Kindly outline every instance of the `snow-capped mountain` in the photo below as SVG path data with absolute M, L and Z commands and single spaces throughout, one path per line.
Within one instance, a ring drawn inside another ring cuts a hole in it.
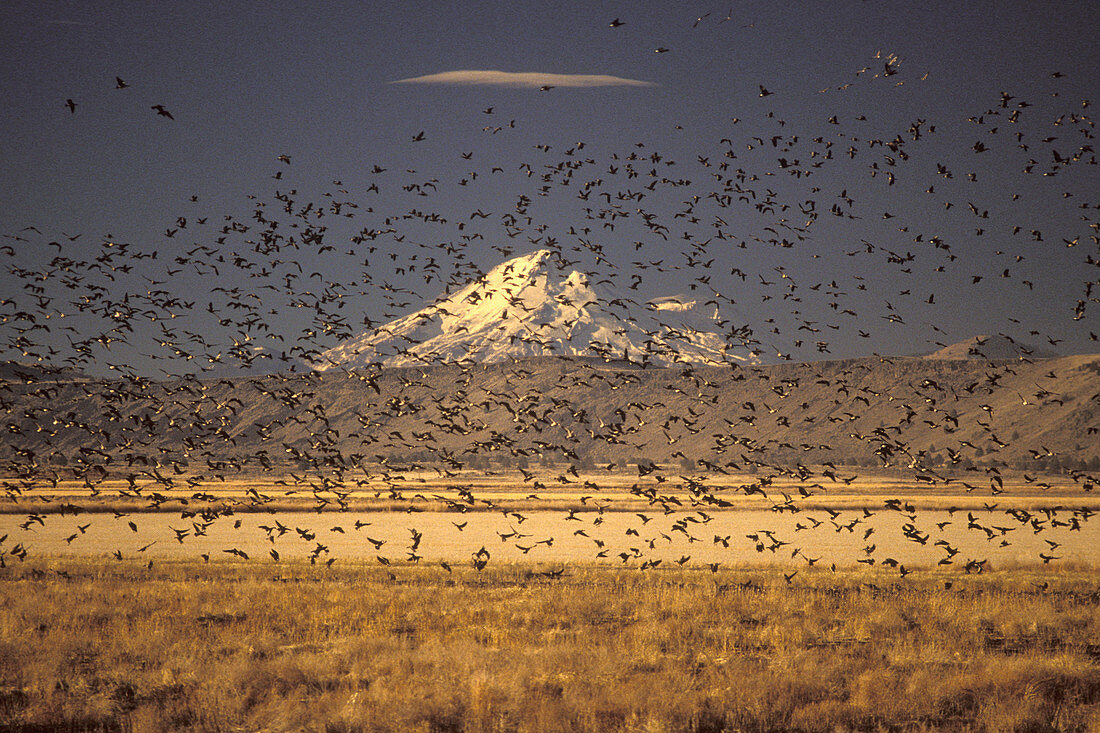
M 701 303 L 691 299 L 672 296 L 641 303 L 619 293 L 604 280 L 593 284 L 585 273 L 560 269 L 551 250 L 540 250 L 502 262 L 478 280 L 420 310 L 321 353 L 312 366 L 318 370 L 361 367 L 367 365 L 402 366 L 470 360 L 483 363 L 535 356 L 566 355 L 623 359 L 655 366 L 682 364 L 723 364 L 751 361 L 747 351 L 729 343 Z

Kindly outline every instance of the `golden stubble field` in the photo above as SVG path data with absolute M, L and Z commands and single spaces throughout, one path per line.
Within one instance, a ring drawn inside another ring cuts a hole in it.
M 388 564 L 342 557 L 334 564 L 198 558 L 116 559 L 35 553 L 0 568 L 0 731 L 283 731 L 832 731 L 836 730 L 1087 731 L 1100 729 L 1100 567 L 1070 560 L 1047 565 L 991 563 L 966 573 L 962 567 L 913 566 L 906 575 L 885 567 L 737 565 L 639 568 L 593 563 L 496 562 L 476 571 L 470 562 Z M 146 521 L 141 513 L 323 511 L 413 510 L 454 513 L 517 510 L 653 511 L 663 506 L 698 507 L 698 495 L 673 478 L 660 481 L 621 470 L 571 473 L 564 467 L 528 480 L 512 470 L 443 476 L 431 471 L 390 473 L 340 497 L 295 475 L 238 477 L 214 486 L 163 491 L 104 482 L 95 495 L 74 482 L 36 488 L 3 505 L 3 512 L 45 516 L 81 511 L 79 522 Z M 703 477 L 708 493 L 748 511 L 795 505 L 800 511 L 882 509 L 891 500 L 912 512 L 1057 507 L 1100 508 L 1098 500 L 1069 481 L 1006 475 L 998 491 L 922 486 L 897 473 L 880 472 L 822 485 L 779 477 L 763 495 L 739 489 L 751 476 Z
M 166 562 L 150 568 L 140 564 L 46 559 L 0 570 L 0 719 L 3 730 L 655 731 L 902 730 L 1096 730 L 1100 724 L 1100 578 L 1095 567 L 1017 567 L 976 574 L 922 570 L 903 577 L 875 570 L 806 570 L 788 581 L 783 569 L 663 569 L 647 572 L 587 566 L 500 565 L 484 569 L 395 566 Z
M 951 481 L 932 485 L 914 480 L 912 472 L 901 469 L 844 468 L 828 471 L 828 466 L 811 466 L 809 478 L 769 474 L 763 482 L 758 474 L 686 471 L 668 464 L 644 475 L 627 465 L 577 470 L 575 466 L 563 464 L 530 471 L 511 469 L 446 471 L 436 468 L 392 468 L 376 465 L 359 477 L 340 475 L 339 485 L 320 472 L 297 474 L 292 470 L 235 474 L 218 478 L 185 472 L 171 477 L 170 486 L 146 476 L 133 483 L 112 477 L 91 486 L 79 480 L 36 481 L 23 488 L 14 476 L 5 482 L 12 490 L 0 505 L 1 513 L 56 512 L 76 508 L 93 512 L 201 510 L 205 505 L 229 505 L 234 511 L 397 510 L 480 511 L 498 509 L 609 509 L 635 512 L 671 506 L 747 509 L 770 509 L 782 505 L 804 509 L 882 509 L 886 500 L 898 499 L 918 509 L 981 509 L 991 504 L 1032 509 L 1062 506 L 1100 508 L 1100 497 L 1065 474 L 1028 473 L 1014 470 L 996 471 L 996 484 L 988 470 L 955 471 Z M 724 508 L 709 499 L 727 503 Z

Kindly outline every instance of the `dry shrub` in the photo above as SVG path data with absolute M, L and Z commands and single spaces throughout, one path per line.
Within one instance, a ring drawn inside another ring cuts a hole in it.
M 484 571 L 394 566 L 389 572 L 368 566 L 325 569 L 287 563 L 280 565 L 166 563 L 155 572 L 124 564 L 103 567 L 66 560 L 66 580 L 47 567 L 6 568 L 0 575 L 0 712 L 9 729 L 440 731 L 999 730 L 1095 730 L 1100 704 L 1100 611 L 1095 570 L 1022 571 L 953 577 L 954 589 L 945 592 L 941 574 L 915 572 L 903 581 L 879 572 L 804 573 L 789 586 L 776 570 L 634 572 L 580 567 L 554 582 L 533 574 L 529 568 L 502 566 Z

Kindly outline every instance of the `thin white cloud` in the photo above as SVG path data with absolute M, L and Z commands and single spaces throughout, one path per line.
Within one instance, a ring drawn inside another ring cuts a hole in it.
M 457 70 L 397 80 L 391 83 L 476 85 L 486 85 L 525 88 L 562 87 L 657 86 L 651 82 L 623 78 L 607 75 L 563 74 L 532 72 L 515 73 L 493 70 Z

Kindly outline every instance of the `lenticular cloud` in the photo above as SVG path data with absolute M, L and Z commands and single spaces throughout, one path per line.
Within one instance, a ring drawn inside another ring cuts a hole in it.
M 545 86 L 558 87 L 650 86 L 656 86 L 651 82 L 623 78 L 607 75 L 561 74 L 534 72 L 508 72 L 493 70 L 456 70 L 398 80 L 390 83 L 447 84 L 472 85 L 485 85 L 540 88 Z

